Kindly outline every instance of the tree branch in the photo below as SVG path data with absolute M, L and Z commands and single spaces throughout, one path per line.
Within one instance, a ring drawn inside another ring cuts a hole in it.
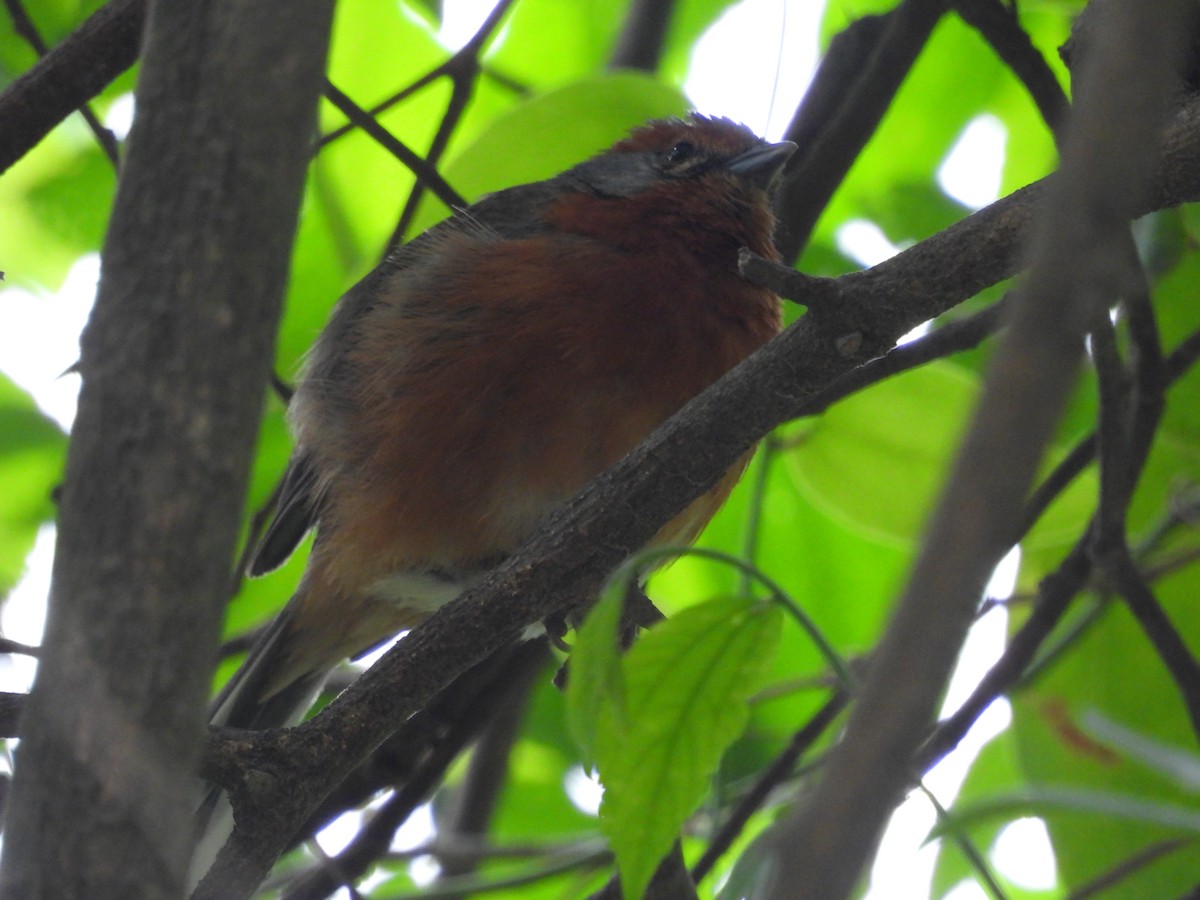
M 845 689 L 838 689 L 814 715 L 805 726 L 795 733 L 788 745 L 762 772 L 746 795 L 740 799 L 734 809 L 691 870 L 691 877 L 697 885 L 708 875 L 721 857 L 740 835 L 745 825 L 754 814 L 763 808 L 770 793 L 793 774 L 799 760 L 833 724 L 849 702 L 849 697 Z
M 846 48 L 845 57 L 832 46 L 813 83 L 822 86 L 810 100 L 806 97 L 785 135 L 802 149 L 790 165 L 789 176 L 777 201 L 781 222 L 777 242 L 783 259 L 794 260 L 806 245 L 820 215 L 879 124 L 946 7 L 948 0 L 907 0 L 885 16 L 856 26 L 836 49 Z M 827 80 L 844 86 L 830 90 Z
M 436 168 L 400 141 L 333 84 L 327 81 L 324 92 L 327 99 L 355 125 L 375 140 L 411 170 L 439 200 L 451 207 L 463 207 L 467 205 L 463 199 L 442 177 Z
M 49 49 L 20 0 L 4 0 L 14 24 L 15 30 L 23 36 L 40 57 L 44 57 L 49 53 Z M 103 125 L 87 103 L 80 105 L 78 109 L 102 150 L 116 169 L 119 165 L 119 151 L 116 138 L 112 131 Z
M 1148 454 L 1164 408 L 1164 370 L 1147 289 L 1143 279 L 1133 294 L 1142 301 L 1133 305 L 1134 331 L 1139 360 L 1136 407 L 1131 400 L 1135 391 L 1119 357 L 1113 325 L 1105 315 L 1092 332 L 1092 348 L 1100 385 L 1100 427 L 1098 432 L 1101 484 L 1093 556 L 1146 633 L 1171 675 L 1184 700 L 1195 735 L 1200 738 L 1200 666 L 1158 602 L 1131 555 L 1126 538 L 1126 518 L 1130 500 Z
M 380 808 L 356 838 L 333 859 L 334 867 L 317 871 L 285 890 L 286 900 L 317 900 L 335 891 L 340 884 L 331 877 L 334 870 L 351 881 L 360 878 L 389 849 L 396 831 L 442 780 L 447 769 L 463 750 L 492 721 L 495 714 L 522 698 L 539 673 L 545 671 L 549 655 L 544 641 L 529 641 L 476 668 L 455 682 L 431 706 L 418 715 L 429 720 L 428 725 L 410 720 L 387 744 L 400 743 L 395 749 L 407 764 L 402 777 L 366 779 L 364 796 L 354 796 L 326 812 L 321 824 L 379 790 L 395 785 L 396 793 Z M 417 723 L 417 740 L 403 741 L 403 736 Z M 434 732 L 430 740 L 421 740 L 428 731 Z M 395 772 L 394 764 L 379 774 Z M 411 745 L 413 754 L 402 753 Z M 306 826 L 306 833 L 317 830 Z
M 964 22 L 977 30 L 1025 87 L 1045 122 L 1058 139 L 1070 105 L 1065 93 L 1042 54 L 1034 47 L 1027 33 L 1021 28 L 1015 5 L 1006 5 L 1000 0 L 954 0 L 955 9 Z
M 82 339 L 83 388 L 67 461 L 45 644 L 36 685 L 26 708 L 4 843 L 2 895 L 11 898 L 179 897 L 191 852 L 195 781 L 217 644 L 297 218 L 331 18 L 328 0 L 229 0 L 218 5 L 161 3 L 151 14 L 136 118 L 107 236 L 97 305 Z
M 111 0 L 68 37 L 0 93 L 0 172 L 4 171 L 27 153 L 62 120 L 93 98 L 136 60 L 148 5 L 147 0 Z

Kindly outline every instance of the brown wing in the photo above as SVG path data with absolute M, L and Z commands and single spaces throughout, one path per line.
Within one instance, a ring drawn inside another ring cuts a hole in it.
M 256 548 L 247 569 L 247 574 L 254 578 L 270 572 L 282 565 L 317 521 L 317 507 L 315 493 L 316 478 L 311 459 L 306 453 L 299 452 L 293 455 L 280 486 L 272 519 Z

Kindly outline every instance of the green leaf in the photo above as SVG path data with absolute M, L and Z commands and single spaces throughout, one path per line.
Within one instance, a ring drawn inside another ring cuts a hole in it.
M 600 729 L 596 734 L 596 756 L 605 790 L 600 823 L 615 853 L 626 897 L 640 897 L 659 862 L 677 837 L 681 824 L 700 802 L 724 751 L 744 729 L 749 714 L 746 700 L 758 686 L 772 657 L 780 629 L 780 613 L 776 606 L 738 597 L 710 601 L 687 609 L 647 633 L 628 653 L 623 665 L 627 706 L 624 727 Z
M 506 77 L 536 89 L 543 89 L 586 77 L 602 69 L 610 56 L 625 13 L 624 5 L 603 0 L 577 0 L 568 4 L 558 0 L 523 0 L 516 4 L 507 19 L 501 39 L 487 55 L 486 62 Z
M 83 123 L 72 116 L 0 178 L 0 209 L 4 209 L 4 227 L 0 231 L 0 265 L 8 283 L 42 291 L 57 291 L 69 270 L 81 255 L 99 249 L 115 189 L 116 174 L 94 145 Z
M 1075 889 L 1110 869 L 1114 861 L 1129 858 L 1152 843 L 1178 836 L 1179 825 L 1168 810 L 1186 808 L 1200 818 L 1200 805 L 1175 783 L 1127 754 L 1119 744 L 1089 729 L 1084 713 L 1091 710 L 1162 746 L 1194 747 L 1195 738 L 1177 688 L 1136 621 L 1119 602 L 1110 603 L 1098 621 L 1028 689 L 1013 696 L 1013 726 L 1024 780 L 1036 790 L 1063 789 L 1133 799 L 1136 804 L 1108 815 L 1054 810 L 1045 817 L 1063 884 Z M 1113 898 L 1176 897 L 1200 880 L 1200 855 L 1176 853 L 1133 875 L 1110 893 Z M 1200 646 L 1200 622 L 1194 614 L 1195 598 L 1200 595 L 1200 569 L 1193 565 L 1156 580 L 1153 591 L 1187 645 Z M 1162 498 L 1166 477 L 1150 472 L 1143 483 Z
M 602 727 L 623 725 L 623 712 L 625 708 L 625 688 L 617 639 L 623 605 L 622 583 L 613 582 L 606 590 L 578 631 L 570 659 L 567 698 L 568 723 L 572 736 L 582 752 L 585 765 L 591 765 L 596 756 L 597 734 Z
M 919 538 L 926 518 L 945 478 L 977 391 L 977 381 L 950 363 L 935 363 L 887 380 L 834 406 L 821 418 L 808 436 L 786 458 L 802 487 L 824 508 L 873 537 L 908 543 Z

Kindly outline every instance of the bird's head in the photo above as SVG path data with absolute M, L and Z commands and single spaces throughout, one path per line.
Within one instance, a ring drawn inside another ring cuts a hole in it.
M 639 127 L 606 151 L 582 163 L 560 176 L 566 189 L 548 216 L 559 227 L 632 248 L 647 248 L 676 243 L 702 255 L 719 254 L 723 259 L 743 245 L 764 256 L 774 256 L 771 234 L 775 223 L 768 204 L 772 185 L 797 146 L 789 142 L 769 143 L 732 120 L 692 114 L 685 119 L 656 120 Z

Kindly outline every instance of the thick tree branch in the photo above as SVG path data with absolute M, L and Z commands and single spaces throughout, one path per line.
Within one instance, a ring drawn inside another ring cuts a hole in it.
M 430 721 L 420 725 L 417 738 L 392 749 L 402 758 L 405 770 L 402 778 L 392 765 L 379 774 L 394 773 L 391 779 L 372 778 L 365 781 L 368 790 L 331 810 L 323 819 L 329 820 L 349 806 L 361 803 L 378 790 L 396 786 L 396 792 L 373 816 L 352 842 L 333 859 L 334 866 L 320 869 L 285 890 L 285 900 L 317 900 L 335 891 L 340 885 L 332 876 L 334 872 L 352 881 L 359 879 L 390 847 L 396 831 L 419 805 L 426 801 L 465 746 L 490 724 L 497 713 L 516 705 L 518 714 L 529 689 L 540 672 L 545 672 L 550 655 L 545 641 L 529 641 L 481 665 L 458 680 L 419 716 Z M 416 724 L 414 716 L 388 744 L 392 744 Z M 404 752 L 410 745 L 415 751 L 406 759 Z M 439 828 L 439 838 L 454 837 L 444 833 Z M 433 735 L 426 741 L 423 733 L 432 731 Z
M 3 896 L 13 898 L 179 897 L 191 852 L 196 767 L 204 734 L 206 703 L 282 298 L 324 65 L 332 5 L 325 0 L 227 0 L 218 4 L 159 4 L 149 16 L 137 115 L 104 249 L 98 299 L 82 341 L 83 384 L 62 493 L 46 640 L 36 684 L 23 717 L 12 800 L 4 838 Z

